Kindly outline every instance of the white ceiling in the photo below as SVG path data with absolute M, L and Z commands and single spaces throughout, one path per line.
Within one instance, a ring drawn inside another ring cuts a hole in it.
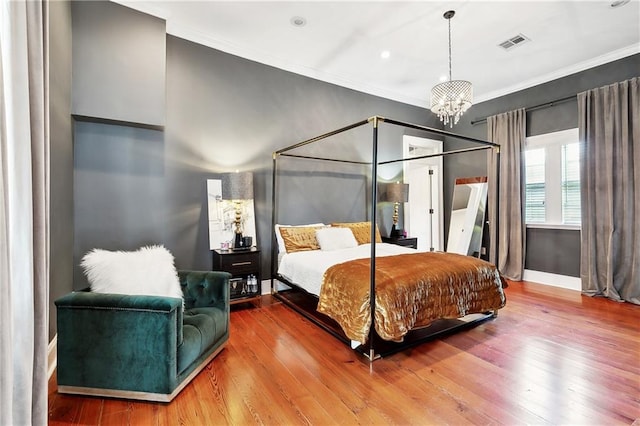
M 469 80 L 474 84 L 475 103 L 519 90 L 640 52 L 640 0 L 636 0 L 617 8 L 611 8 L 612 1 L 432 1 L 403 2 L 395 1 L 279 1 L 118 1 L 121 4 L 167 20 L 167 33 L 265 64 L 364 92 L 423 107 L 428 106 L 430 89 L 448 72 L 447 21 L 442 17 L 445 11 L 452 9 L 457 12 L 451 22 L 453 79 Z M 522 34 L 532 40 L 505 51 L 498 44 L 518 34 Z M 306 25 L 298 28 L 289 22 L 296 16 L 306 18 Z M 383 49 L 390 52 L 389 59 L 381 59 Z

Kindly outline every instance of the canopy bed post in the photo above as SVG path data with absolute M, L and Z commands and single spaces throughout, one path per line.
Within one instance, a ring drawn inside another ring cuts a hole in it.
M 375 282 L 376 260 L 376 240 L 377 208 L 376 204 L 377 198 L 377 192 L 378 144 L 378 125 L 379 117 L 375 116 L 370 119 L 373 124 L 372 144 L 371 183 L 371 227 L 370 231 L 371 235 L 371 241 L 370 282 L 370 304 L 371 326 L 369 330 L 369 361 L 373 362 L 375 358 L 374 344 L 375 314 Z
M 494 147 L 495 155 L 495 167 L 494 165 L 495 173 L 495 196 L 493 205 L 491 207 L 495 213 L 495 224 L 493 224 L 493 231 L 495 238 L 493 239 L 495 243 L 493 248 L 491 248 L 494 252 L 494 256 L 496 267 L 498 267 L 499 260 L 499 216 L 497 208 L 500 204 L 500 145 Z M 495 315 L 497 316 L 497 312 Z
M 271 230 L 275 230 L 276 220 L 277 203 L 276 190 L 277 162 L 278 153 L 274 152 L 272 155 L 272 198 L 271 203 L 272 211 Z M 275 232 L 271 232 L 271 294 L 275 294 L 275 282 L 274 278 L 277 272 L 277 256 L 278 258 L 277 240 Z

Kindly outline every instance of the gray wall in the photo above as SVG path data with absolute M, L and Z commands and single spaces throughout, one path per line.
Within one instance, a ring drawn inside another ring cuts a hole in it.
M 74 200 L 75 230 L 74 261 L 74 289 L 86 286 L 86 280 L 77 265 L 85 252 L 95 247 L 126 250 L 153 243 L 163 244 L 174 254 L 178 269 L 211 269 L 211 254 L 209 250 L 205 184 L 207 178 L 219 178 L 220 174 L 237 169 L 254 172 L 254 184 L 258 242 L 262 250 L 264 278 L 270 274 L 271 212 L 271 153 L 277 149 L 377 114 L 426 125 L 437 125 L 436 119 L 420 108 L 380 98 L 301 76 L 237 57 L 168 35 L 166 41 L 166 119 L 164 131 L 95 122 L 75 122 Z M 316 207 L 301 203 L 297 207 L 301 217 L 319 214 Z M 77 26 L 73 21 L 73 40 L 85 37 L 86 26 Z M 119 38 L 106 38 L 100 42 L 119 44 Z M 310 193 L 323 190 L 322 183 L 309 189 Z M 93 67 L 76 60 L 74 67 Z M 108 2 L 104 7 L 123 7 Z M 122 116 L 123 123 L 136 121 Z M 141 21 L 139 31 L 147 31 Z M 345 198 L 352 189 L 338 188 L 346 191 Z
M 527 255 L 525 259 L 525 268 L 530 270 L 541 271 L 576 277 L 580 277 L 580 232 L 572 230 L 528 228 L 526 232 L 527 244 Z M 557 254 L 554 256 L 544 255 L 547 253 L 552 253 Z
M 637 76 L 640 68 L 640 54 L 632 56 L 565 77 L 521 91 L 474 105 L 454 128 L 455 132 L 478 138 L 487 138 L 486 121 L 472 126 L 471 122 L 496 114 L 519 108 L 544 104 L 563 98 L 573 96 L 583 91 L 631 78 Z M 525 267 L 529 269 L 572 276 L 579 276 L 580 262 L 580 231 L 563 230 L 527 229 L 527 246 Z M 560 102 L 548 107 L 527 112 L 527 136 L 536 135 L 578 127 L 577 101 L 573 99 L 565 102 Z M 451 205 L 451 189 L 456 177 L 486 175 L 486 154 L 475 154 L 445 158 L 445 206 Z M 447 140 L 446 144 L 448 148 L 465 145 L 459 141 Z M 448 235 L 448 213 L 445 208 L 445 235 Z
M 72 4 L 73 32 L 73 86 L 72 111 L 74 115 L 97 119 L 123 121 L 136 125 L 163 126 L 165 119 L 165 21 L 120 5 L 98 1 L 76 1 Z
M 73 263 L 73 153 L 71 107 L 71 74 L 72 69 L 71 46 L 72 42 L 71 25 L 71 10 L 70 3 L 66 1 L 49 2 L 49 36 L 50 60 L 49 65 L 50 115 L 50 263 L 49 335 L 51 339 L 57 331 L 55 309 L 52 301 L 72 290 L 73 276 L 72 269 Z
M 95 247 L 111 250 L 130 249 L 166 241 L 169 222 L 165 206 L 167 196 L 169 192 L 165 173 L 164 136 L 162 132 L 134 127 L 76 121 L 74 127 L 74 227 L 74 280 L 75 284 L 85 282 L 78 262 L 86 251 Z

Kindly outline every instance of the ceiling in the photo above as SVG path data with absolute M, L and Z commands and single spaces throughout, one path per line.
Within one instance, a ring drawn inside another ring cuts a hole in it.
M 601 1 L 354 1 L 279 1 L 117 1 L 118 3 L 167 20 L 167 33 L 268 65 L 371 94 L 427 108 L 432 87 L 448 74 L 448 27 L 442 13 L 451 9 L 457 12 L 451 21 L 453 79 L 470 80 L 473 84 L 476 103 L 529 87 L 640 52 L 640 0 L 633 0 L 621 7 L 611 7 L 615 0 Z M 501 48 L 500 43 L 520 34 L 530 39 L 508 50 Z M 302 27 L 291 24 L 294 17 L 302 17 L 306 22 Z M 390 52 L 387 59 L 380 57 L 383 50 Z

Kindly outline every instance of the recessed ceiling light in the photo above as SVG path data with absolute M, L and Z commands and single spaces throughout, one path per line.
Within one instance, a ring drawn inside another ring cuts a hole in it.
M 381 58 L 384 59 L 388 59 L 390 56 L 390 51 L 386 50 L 383 50 L 380 55 Z
M 629 3 L 631 1 L 629 0 L 614 0 L 610 5 L 611 8 L 617 8 L 625 5 Z
M 290 19 L 290 23 L 294 26 L 298 27 L 302 27 L 306 25 L 307 22 L 305 18 L 303 17 L 297 16 L 295 16 Z

